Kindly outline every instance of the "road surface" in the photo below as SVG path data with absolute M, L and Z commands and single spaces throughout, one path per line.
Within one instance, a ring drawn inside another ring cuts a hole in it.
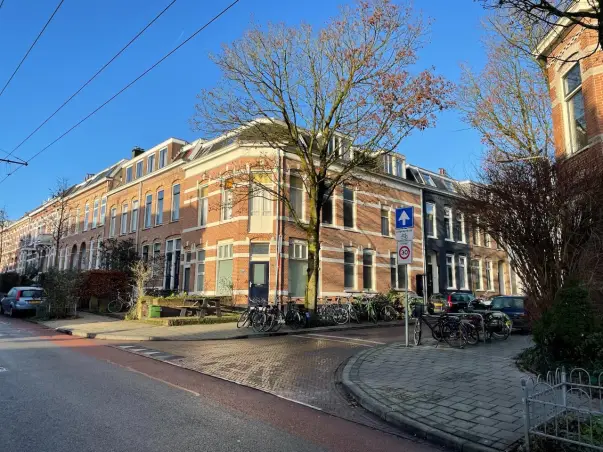
M 109 346 L 104 342 L 65 336 L 25 321 L 0 317 L 0 442 L 3 452 L 24 451 L 50 452 L 143 451 L 147 452 L 226 451 L 390 451 L 426 452 L 440 449 L 356 424 L 256 390 L 177 367 Z

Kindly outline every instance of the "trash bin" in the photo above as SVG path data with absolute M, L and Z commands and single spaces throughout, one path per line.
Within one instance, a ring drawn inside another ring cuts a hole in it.
M 161 316 L 162 307 L 161 306 L 151 305 L 150 307 L 149 305 L 148 316 L 150 318 L 160 318 Z

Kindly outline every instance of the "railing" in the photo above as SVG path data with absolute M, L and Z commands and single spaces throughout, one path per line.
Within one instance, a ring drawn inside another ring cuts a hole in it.
M 568 445 L 581 446 L 578 450 L 585 451 L 603 451 L 603 372 L 593 375 L 581 368 L 575 368 L 568 374 L 565 369 L 558 369 L 554 372 L 549 372 L 545 379 L 531 377 L 522 379 L 521 383 L 523 391 L 525 450 L 530 452 L 530 445 L 539 440 L 552 441 L 559 445 L 564 444 Z

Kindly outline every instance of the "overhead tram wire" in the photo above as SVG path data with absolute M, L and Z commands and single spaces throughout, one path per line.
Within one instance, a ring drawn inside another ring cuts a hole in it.
M 50 143 L 41 149 L 25 161 L 29 164 L 30 162 L 70 133 L 120 95 L 128 89 L 174 53 L 190 41 L 237 4 L 241 0 L 235 0 L 223 9 L 202 26 L 193 33 L 181 43 L 175 47 L 124 87 L 103 103 L 90 113 L 79 121 Z M 0 182 L 2 184 L 9 177 L 19 170 L 21 165 L 14 170 L 6 175 Z
M 111 64 L 131 45 L 149 28 L 165 13 L 166 13 L 177 0 L 173 0 L 160 12 L 142 29 L 123 47 L 108 61 L 90 78 L 76 91 L 66 100 L 49 116 L 40 124 L 16 146 L 11 151 L 8 156 L 11 156 L 24 144 L 68 104 L 85 88 L 97 77 Z
M 0 92 L 0 98 L 4 92 L 13 79 L 20 68 L 29 55 L 30 53 L 37 43 L 50 23 L 53 19 L 60 8 L 64 2 L 64 0 L 60 0 L 60 1 L 50 17 L 49 18 L 42 29 L 39 33 L 36 38 L 27 51 L 6 83 Z

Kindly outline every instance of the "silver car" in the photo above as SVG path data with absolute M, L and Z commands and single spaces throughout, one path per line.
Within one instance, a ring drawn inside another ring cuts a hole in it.
M 19 313 L 23 313 L 27 312 L 31 313 L 35 313 L 37 307 L 45 298 L 44 290 L 38 287 L 21 286 L 12 288 L 4 298 L 0 302 L 0 313 L 7 315 L 12 317 Z

